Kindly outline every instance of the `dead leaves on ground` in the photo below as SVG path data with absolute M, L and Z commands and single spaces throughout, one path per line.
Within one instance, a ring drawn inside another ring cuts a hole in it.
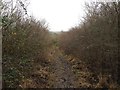
M 50 74 L 49 69 L 48 67 L 43 67 L 39 65 L 40 66 L 35 66 L 38 68 L 34 69 L 37 71 L 31 72 L 31 73 L 29 78 L 22 80 L 21 84 L 19 86 L 22 88 L 48 88 L 49 87 L 48 83 L 49 77 L 49 72 Z

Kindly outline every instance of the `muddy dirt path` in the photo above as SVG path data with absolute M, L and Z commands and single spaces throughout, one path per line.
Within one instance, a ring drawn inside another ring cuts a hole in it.
M 54 81 L 53 86 L 55 88 L 74 88 L 75 86 L 75 81 L 74 83 L 75 79 L 74 74 L 73 74 L 71 65 L 70 64 L 64 54 L 57 48 L 53 51 L 55 53 L 52 53 L 54 58 L 52 65 L 52 72 L 54 75 L 54 79 L 53 83 Z

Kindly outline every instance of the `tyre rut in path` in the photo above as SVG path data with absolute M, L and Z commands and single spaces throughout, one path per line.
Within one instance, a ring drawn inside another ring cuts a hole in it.
M 52 68 L 55 77 L 54 78 L 54 83 L 53 87 L 56 88 L 74 88 L 75 86 L 74 80 L 75 82 L 74 73 L 72 71 L 71 66 L 68 61 L 66 57 L 59 51 L 61 50 L 57 50 L 54 55 L 55 58 L 54 59 L 52 66 L 53 70 Z

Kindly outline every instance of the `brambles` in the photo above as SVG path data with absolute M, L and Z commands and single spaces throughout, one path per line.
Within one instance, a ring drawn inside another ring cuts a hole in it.
M 3 9 L 2 27 L 2 32 L 3 36 L 2 41 L 2 48 L 3 56 L 2 54 L 3 70 L 3 87 L 15 88 L 20 86 L 19 85 L 19 84 L 21 81 L 22 80 L 30 77 L 30 73 L 33 71 L 33 67 L 36 63 L 40 63 L 41 65 L 47 62 L 46 57 L 46 53 L 45 53 L 49 45 L 49 33 L 45 24 L 45 21 L 44 24 L 42 22 L 38 21 L 32 17 L 30 18 L 24 18 L 24 15 L 20 14 L 24 12 L 14 9 L 17 10 L 13 12 L 9 12 L 9 8 L 3 8 L 4 10 Z M 8 6 L 3 6 L 6 7 Z M 9 3 L 8 4 L 9 6 Z
M 119 40 L 118 33 L 118 21 L 119 17 L 118 16 L 119 10 L 118 12 L 119 6 L 119 2 L 114 2 L 112 3 L 93 3 L 89 5 L 86 4 L 87 10 L 86 16 L 84 19 L 83 23 L 78 26 L 71 28 L 71 30 L 67 32 L 63 32 L 61 35 L 59 44 L 61 48 L 62 49 L 64 50 L 66 54 L 70 54 L 75 56 L 79 58 L 82 62 L 85 62 L 89 71 L 93 73 L 97 76 L 99 76 L 100 73 L 102 73 L 102 75 L 107 75 L 107 76 L 111 75 L 111 78 L 114 83 L 115 83 L 119 81 L 118 76 L 118 61 L 119 51 L 118 44 Z

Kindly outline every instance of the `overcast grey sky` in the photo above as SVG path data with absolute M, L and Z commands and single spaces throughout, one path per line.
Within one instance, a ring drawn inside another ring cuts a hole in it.
M 60 30 L 66 31 L 70 29 L 68 28 L 74 27 L 72 26 L 78 25 L 78 24 L 84 15 L 84 4 L 86 0 L 30 0 L 30 4 L 28 10 L 35 18 L 40 19 L 45 19 L 49 25 L 50 31 L 62 31 Z

